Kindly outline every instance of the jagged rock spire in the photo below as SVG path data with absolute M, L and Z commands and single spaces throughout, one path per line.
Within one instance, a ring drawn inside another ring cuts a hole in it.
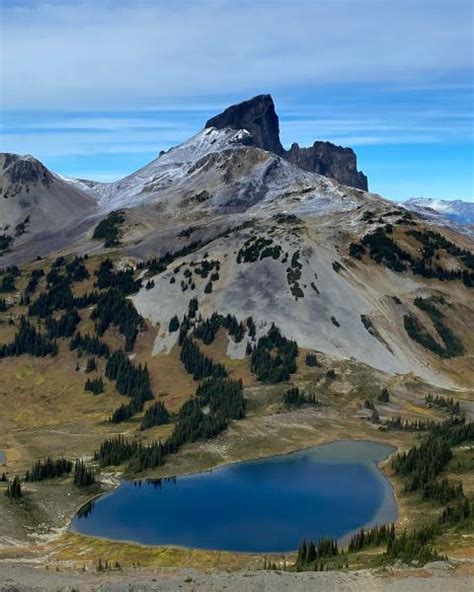
M 321 174 L 335 179 L 342 183 L 364 190 L 368 189 L 367 177 L 361 172 L 357 170 L 357 156 L 351 148 L 344 148 L 328 142 L 316 141 L 310 148 L 301 148 L 296 142 L 287 152 L 282 146 L 279 136 L 279 121 L 271 94 L 261 94 L 250 99 L 229 107 L 221 113 L 208 120 L 205 127 L 244 129 L 252 135 L 254 146 L 266 150 L 283 157 L 304 170 Z

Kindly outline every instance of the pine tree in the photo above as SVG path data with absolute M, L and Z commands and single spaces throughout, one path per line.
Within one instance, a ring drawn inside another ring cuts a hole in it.
M 14 476 L 13 480 L 8 483 L 5 493 L 6 496 L 12 499 L 20 499 L 22 496 L 21 482 L 18 476 Z
M 96 359 L 93 357 L 89 358 L 88 358 L 86 366 L 86 373 L 89 373 L 97 370 L 97 366 Z
M 82 487 L 87 487 L 95 483 L 95 476 L 92 470 L 86 467 L 84 462 L 81 460 L 76 460 L 74 471 L 74 478 L 73 482 L 75 486 Z

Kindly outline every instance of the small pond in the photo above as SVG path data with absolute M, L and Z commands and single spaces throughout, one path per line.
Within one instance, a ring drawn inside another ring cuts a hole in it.
M 302 538 L 330 537 L 340 539 L 363 526 L 393 522 L 398 514 L 390 482 L 377 470 L 377 463 L 390 455 L 395 450 L 391 446 L 365 441 L 339 441 L 281 456 L 226 465 L 211 471 L 155 481 L 124 481 L 116 490 L 97 499 L 83 508 L 73 520 L 71 529 L 82 534 L 150 545 L 176 545 L 196 548 L 242 552 L 286 552 L 296 549 Z

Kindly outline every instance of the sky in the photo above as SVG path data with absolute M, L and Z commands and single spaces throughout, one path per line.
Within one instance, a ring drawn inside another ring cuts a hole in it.
M 279 116 L 282 144 L 308 145 L 319 139 L 354 148 L 360 169 L 368 175 L 371 190 L 398 201 L 417 196 L 474 201 L 473 92 L 473 4 L 471 0 L 218 0 L 0 0 L 0 150 L 34 155 L 54 171 L 70 176 L 109 181 L 123 177 L 202 129 L 206 120 L 227 106 L 261 93 L 272 93 Z

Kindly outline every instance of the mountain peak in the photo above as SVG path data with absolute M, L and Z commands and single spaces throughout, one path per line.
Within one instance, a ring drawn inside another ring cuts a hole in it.
M 38 183 L 47 187 L 52 182 L 53 177 L 49 170 L 38 160 L 30 155 L 19 155 L 11 153 L 0 153 L 0 175 L 5 178 L 6 183 L 0 191 L 0 195 L 6 198 L 20 192 L 23 185 L 33 183 Z
M 284 151 L 283 147 L 280 142 L 279 133 L 279 121 L 276 113 L 273 98 L 268 94 L 261 94 L 250 99 L 226 108 L 223 112 L 208 120 L 204 128 L 214 127 L 220 129 L 224 128 L 241 129 L 245 129 L 252 135 L 255 146 L 278 155 L 283 155 Z
M 261 94 L 227 108 L 222 112 L 207 121 L 205 128 L 218 128 L 245 129 L 251 134 L 253 145 L 282 157 L 304 170 L 333 178 L 344 184 L 367 191 L 368 187 L 367 178 L 363 173 L 357 170 L 357 159 L 353 149 L 340 147 L 328 142 L 316 141 L 310 148 L 300 148 L 298 144 L 294 143 L 289 151 L 285 150 L 280 142 L 279 131 L 279 119 L 275 109 L 273 98 L 270 94 Z

